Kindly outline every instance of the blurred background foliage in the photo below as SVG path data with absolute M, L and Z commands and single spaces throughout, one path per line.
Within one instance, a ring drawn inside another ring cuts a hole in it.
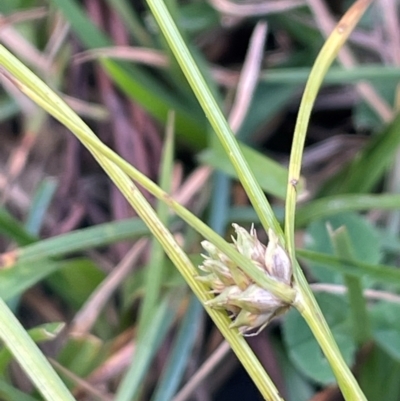
M 1 247 L 0 296 L 5 299 L 79 400 L 124 400 L 122 386 L 132 400 L 257 400 L 261 398 L 185 286 L 184 282 L 123 198 L 78 140 L 22 95 L 4 78 L 0 90 L 0 241 Z M 400 118 L 395 116 L 399 107 L 400 43 L 399 6 L 395 0 L 375 0 L 328 74 L 316 103 L 307 138 L 297 216 L 299 257 L 340 347 L 370 400 L 400 400 L 400 303 L 399 239 L 400 221 Z M 156 181 L 221 234 L 232 235 L 231 221 L 249 227 L 258 221 L 229 161 L 214 137 L 202 111 L 167 46 L 145 3 L 137 0 L 4 0 L 0 2 L 0 41 L 58 92 L 107 144 L 152 179 Z M 274 0 L 235 2 L 228 0 L 165 1 L 219 103 L 234 129 L 252 169 L 281 220 L 286 189 L 287 165 L 298 105 L 307 76 L 327 33 L 353 1 L 303 0 Z M 287 401 L 341 400 L 328 365 L 306 324 L 294 310 L 248 341 Z M 35 400 L 40 398 L 4 348 L 0 350 L 0 393 L 3 400 Z M 199 263 L 201 237 L 172 216 L 168 223 L 183 247 Z M 355 280 L 361 285 L 368 304 L 368 315 L 365 320 L 351 314 L 345 289 Z M 160 283 L 163 300 L 154 313 L 141 315 L 141 307 L 151 296 L 153 266 L 161 266 Z M 168 111 L 176 111 L 174 158 L 162 158 Z M 347 246 L 345 255 L 336 244 L 338 232 L 345 234 Z M 365 328 L 366 338 L 360 343 L 355 334 L 357 325 Z M 266 31 L 254 30 L 259 20 L 267 22 Z

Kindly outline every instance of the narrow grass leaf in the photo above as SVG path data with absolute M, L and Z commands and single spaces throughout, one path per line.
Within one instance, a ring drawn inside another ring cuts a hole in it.
M 11 239 L 16 241 L 20 245 L 27 245 L 35 242 L 39 239 L 36 236 L 29 233 L 18 220 L 13 217 L 5 208 L 1 207 L 0 210 L 0 231 L 6 236 Z
M 29 335 L 35 343 L 40 343 L 48 341 L 54 340 L 56 336 L 60 334 L 61 330 L 65 327 L 65 323 L 52 322 L 54 323 L 47 323 L 36 327 L 27 331 Z M 0 350 L 0 375 L 4 375 L 5 371 L 12 359 L 12 355 L 8 348 L 4 348 Z
M 4 380 L 0 378 L 0 398 L 4 401 L 37 401 L 37 398 L 29 395 L 25 392 L 23 392 L 20 390 L 14 387 L 8 383 Z
M 1 269 L 0 272 L 0 297 L 5 300 L 8 300 L 16 296 L 22 295 L 23 292 L 45 278 L 52 273 L 58 270 L 67 268 L 71 266 L 80 267 L 78 266 L 84 267 L 89 262 L 88 259 L 78 259 L 57 262 L 46 259 L 34 261 L 34 263 L 30 262 L 19 262 L 9 268 Z
M 378 79 L 382 82 L 385 81 L 394 82 L 400 78 L 400 72 L 399 68 L 391 66 L 385 66 L 378 64 L 375 65 L 372 64 L 368 65 L 359 65 L 355 68 L 348 69 L 337 65 L 332 66 L 323 78 L 323 85 L 334 85 L 353 84 L 358 81 Z M 305 84 L 310 74 L 311 69 L 306 67 L 294 67 L 292 68 L 284 68 L 268 69 L 262 73 L 260 79 L 265 82 L 284 84 L 295 84 L 300 85 Z
M 287 196 L 285 206 L 285 236 L 289 253 L 293 260 L 295 259 L 294 248 L 295 213 L 297 196 L 297 188 L 300 178 L 300 174 L 303 152 L 308 125 L 313 105 L 326 73 L 336 57 L 339 51 L 346 41 L 372 0 L 359 0 L 349 9 L 339 22 L 324 44 L 313 66 L 308 79 L 301 102 L 296 123 L 289 163 L 289 178 L 287 186 Z M 306 285 L 304 278 L 299 276 L 302 274 L 295 268 L 294 273 L 295 277 L 301 280 Z
M 152 324 L 148 317 L 154 315 L 159 298 L 163 275 L 163 271 L 165 268 L 166 256 L 163 248 L 157 238 L 152 238 L 151 243 L 151 256 L 146 271 L 146 279 L 144 293 L 139 316 L 138 337 L 141 338 L 147 324 Z M 173 172 L 174 144 L 174 113 L 170 113 L 167 126 L 162 156 L 159 169 L 160 187 L 168 193 L 171 191 L 171 183 Z M 169 208 L 164 202 L 158 201 L 156 211 L 159 219 L 164 225 L 168 226 Z
M 383 132 L 374 136 L 365 148 L 360 154 L 348 167 L 332 180 L 326 183 L 321 192 L 324 195 L 330 194 L 334 191 L 337 193 L 367 193 L 374 189 L 383 175 L 390 167 L 400 144 L 400 135 L 398 134 L 400 129 L 400 113 L 387 127 Z
M 189 360 L 191 351 L 195 342 L 198 332 L 201 318 L 202 306 L 194 296 L 192 296 L 187 310 L 176 337 L 169 356 L 152 398 L 151 401 L 170 401 L 177 391 L 178 387 L 182 380 Z
M 176 311 L 171 306 L 169 298 L 164 298 L 152 315 L 147 317 L 150 323 L 145 325 L 146 330 L 142 333 L 142 337 L 137 339 L 136 346 L 132 362 L 124 377 L 121 382 L 116 394 L 115 401 L 130 401 L 138 399 L 143 380 L 148 371 L 150 364 L 169 329 L 175 316 Z
M 318 266 L 324 267 L 336 272 L 343 274 L 348 274 L 353 276 L 370 278 L 373 282 L 378 283 L 396 285 L 400 288 L 400 271 L 396 266 L 392 266 L 377 264 L 371 264 L 359 261 L 349 260 L 326 254 L 302 249 L 297 249 L 296 251 L 300 259 L 311 261 L 318 264 Z
M 35 192 L 32 200 L 30 206 L 29 211 L 25 225 L 28 232 L 34 235 L 38 235 L 41 227 L 43 223 L 46 213 L 57 188 L 57 182 L 52 178 L 45 178 L 39 187 Z
M 302 227 L 318 219 L 327 217 L 341 213 L 351 211 L 385 210 L 394 210 L 399 209 L 400 201 L 400 195 L 396 194 L 345 194 L 343 195 L 336 195 L 324 197 L 310 202 L 299 208 L 296 215 L 296 224 L 298 227 Z
M 73 397 L 68 390 L 39 349 L 9 309 L 2 299 L 0 299 L 0 338 L 10 351 L 39 391 L 47 401 L 52 401 L 56 400 L 65 401 L 74 401 Z
M 285 204 L 285 230 L 286 247 L 293 264 L 293 272 L 295 281 L 298 287 L 298 298 L 302 301 L 298 308 L 311 329 L 322 349 L 334 373 L 340 389 L 345 399 L 350 400 L 356 399 L 366 401 L 365 396 L 343 357 L 312 293 L 305 277 L 296 259 L 295 240 L 295 215 L 297 199 L 297 188 L 300 178 L 303 152 L 308 125 L 313 105 L 320 87 L 328 69 L 360 19 L 372 0 L 357 0 L 348 10 L 339 22 L 325 42 L 313 66 L 302 98 L 296 123 L 289 164 L 289 175 L 287 187 L 287 196 Z
M 123 240 L 140 238 L 149 234 L 149 230 L 140 218 L 132 218 L 121 221 L 101 224 L 88 228 L 81 229 L 50 238 L 41 240 L 41 241 L 15 250 L 15 262 L 23 262 L 25 263 L 40 259 L 53 258 L 59 258 L 69 254 L 78 252 L 93 248 L 106 246 Z

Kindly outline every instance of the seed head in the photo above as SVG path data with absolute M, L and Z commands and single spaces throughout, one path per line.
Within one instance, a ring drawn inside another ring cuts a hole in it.
M 202 245 L 209 255 L 203 255 L 204 261 L 199 268 L 207 274 L 197 278 L 207 284 L 217 296 L 206 303 L 208 306 L 219 309 L 224 309 L 233 314 L 233 319 L 231 327 L 239 327 L 244 333 L 259 327 L 257 334 L 266 326 L 273 317 L 284 312 L 290 306 L 265 289 L 260 287 L 234 262 L 214 245 L 207 241 L 203 241 Z M 240 253 L 251 260 L 256 267 L 273 279 L 290 287 L 292 283 L 292 269 L 289 257 L 279 242 L 278 238 L 271 229 L 268 233 L 269 241 L 267 246 L 261 243 L 257 236 L 256 231 L 253 226 L 249 232 L 237 224 L 232 224 L 237 234 L 236 238 L 232 238 L 233 242 L 232 246 Z

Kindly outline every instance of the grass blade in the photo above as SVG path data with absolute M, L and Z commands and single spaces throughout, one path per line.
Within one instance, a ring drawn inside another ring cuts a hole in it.
M 39 349 L 9 309 L 2 299 L 0 299 L 0 338 L 11 352 L 29 377 L 46 400 L 51 401 L 57 400 L 64 401 L 74 401 L 74 399 Z

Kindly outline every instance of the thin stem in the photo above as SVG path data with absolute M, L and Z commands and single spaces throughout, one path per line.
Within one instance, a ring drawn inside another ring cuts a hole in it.
M 296 300 L 294 304 L 307 322 L 330 364 L 346 401 L 367 400 L 344 360 L 320 309 L 313 295 L 301 269 L 296 260 L 294 235 L 295 231 L 295 215 L 297 195 L 296 189 L 300 178 L 303 150 L 309 121 L 313 105 L 319 89 L 327 71 L 343 45 L 372 0 L 357 0 L 342 18 L 323 46 L 311 71 L 302 99 L 296 124 L 290 159 L 286 202 L 285 207 L 285 230 L 286 246 L 293 264 L 293 270 L 297 292 Z
M 299 311 L 309 326 L 320 346 L 330 365 L 337 380 L 340 389 L 346 401 L 367 401 L 367 400 L 354 376 L 344 360 L 322 313 L 303 275 L 298 287 L 298 295 L 294 305 Z
M 372 0 L 357 0 L 342 18 L 326 41 L 317 58 L 310 73 L 301 102 L 295 128 L 289 166 L 289 171 L 286 202 L 285 207 L 285 236 L 287 249 L 292 259 L 295 260 L 295 251 L 294 238 L 296 201 L 297 197 L 296 187 L 300 179 L 300 174 L 305 140 L 309 121 L 313 105 L 322 82 L 329 68 L 336 57 L 340 49 L 346 41 Z M 298 273 L 298 269 L 294 269 L 295 279 Z
M 146 0 L 149 6 L 181 68 L 204 111 L 210 123 L 222 144 L 230 160 L 233 165 L 244 188 L 265 230 L 272 228 L 283 244 L 284 239 L 282 230 L 274 214 L 272 209 L 241 152 L 237 142 L 228 124 L 217 103 L 211 93 L 201 73 L 182 38 L 169 12 L 162 0 Z

